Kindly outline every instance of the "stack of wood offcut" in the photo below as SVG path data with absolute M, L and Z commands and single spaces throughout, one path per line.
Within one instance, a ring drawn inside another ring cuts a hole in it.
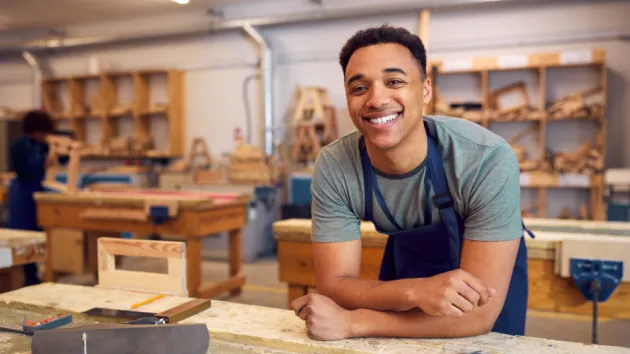
M 601 86 L 597 86 L 580 92 L 575 92 L 567 96 L 561 98 L 553 102 L 548 109 L 551 119 L 561 120 L 562 119 L 575 119 L 586 118 L 601 119 L 603 114 L 603 105 L 600 98 L 598 102 L 587 102 L 586 98 L 591 98 L 603 92 Z
M 435 106 L 436 114 L 441 115 L 454 117 L 458 117 L 478 123 L 483 121 L 484 115 L 482 109 L 482 102 L 462 102 L 456 99 L 449 103 L 445 100 L 445 98 L 437 93 Z
M 241 139 L 238 140 L 236 150 L 229 156 L 228 175 L 229 183 L 237 184 L 271 185 L 277 183 L 280 177 L 280 170 L 274 160 L 265 155 L 261 149 L 253 145 L 247 144 Z
M 556 172 L 563 173 L 568 173 L 591 174 L 601 172 L 604 167 L 604 161 L 603 154 L 597 149 L 593 147 L 592 143 L 588 142 L 581 145 L 574 151 L 570 153 L 562 152 L 555 153 L 553 157 L 553 168 Z
M 532 124 L 532 126 L 516 134 L 509 142 L 509 143 L 514 151 L 516 156 L 519 163 L 519 167 L 522 172 L 528 172 L 532 171 L 539 170 L 540 166 L 540 161 L 535 160 L 530 158 L 529 154 L 523 146 L 517 145 L 518 141 L 527 135 L 536 130 L 536 126 Z
M 151 150 L 154 146 L 152 138 L 148 136 L 144 137 L 140 137 L 136 138 L 132 137 L 117 137 L 112 139 L 108 142 L 102 142 L 99 147 L 101 153 L 107 155 L 111 154 L 114 155 L 138 155 L 143 154 Z
M 544 119 L 546 113 L 543 109 L 537 108 L 531 105 L 530 98 L 523 80 L 515 83 L 505 86 L 491 92 L 488 96 L 488 105 L 485 113 L 488 118 L 495 121 L 508 121 L 531 120 L 539 120 Z M 509 96 L 517 98 L 516 102 L 508 106 L 501 103 L 502 100 Z
M 205 138 L 201 137 L 194 138 L 187 158 L 181 159 L 173 163 L 168 167 L 167 172 L 172 173 L 192 173 L 192 182 L 195 184 L 206 184 L 223 183 L 225 180 L 223 171 L 219 168 L 215 168 L 212 157 L 210 154 Z
M 577 219 L 582 220 L 589 220 L 589 215 L 587 206 L 584 204 L 580 204 L 579 209 L 579 214 Z M 560 219 L 576 219 L 571 212 L 568 207 L 564 207 L 561 211 L 560 215 L 557 217 Z

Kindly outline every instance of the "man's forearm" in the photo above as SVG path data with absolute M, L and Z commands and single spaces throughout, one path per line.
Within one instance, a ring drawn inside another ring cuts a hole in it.
M 343 277 L 336 280 L 327 286 L 318 286 L 318 292 L 329 297 L 341 306 L 349 310 L 362 308 L 383 311 L 405 311 L 417 306 L 410 301 L 410 295 L 412 284 L 416 283 L 422 279 L 406 279 L 390 281 L 382 281 L 363 279 L 348 277 Z
M 352 311 L 352 322 L 351 337 L 396 337 L 419 338 L 452 338 L 474 336 L 490 332 L 494 321 L 490 319 L 489 311 L 479 308 L 458 318 L 450 316 L 431 316 L 416 308 L 405 312 L 384 312 L 365 309 L 359 309 Z

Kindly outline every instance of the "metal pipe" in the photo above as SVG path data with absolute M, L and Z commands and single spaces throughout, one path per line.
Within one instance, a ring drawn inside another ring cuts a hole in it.
M 272 83 L 273 77 L 273 70 L 272 53 L 267 43 L 260 33 L 249 23 L 245 23 L 242 27 L 245 32 L 259 45 L 260 55 L 259 67 L 263 84 L 262 97 L 263 101 L 264 121 L 264 128 L 262 135 L 261 143 L 264 147 L 266 155 L 271 156 L 273 153 L 273 87 Z
M 295 14 L 257 18 L 213 21 L 199 28 L 186 28 L 175 31 L 166 32 L 162 31 L 123 36 L 104 36 L 77 38 L 59 38 L 36 41 L 30 41 L 19 44 L 0 46 L 0 54 L 25 50 L 33 51 L 51 48 L 80 47 L 91 45 L 115 43 L 140 40 L 164 38 L 200 34 L 222 30 L 241 29 L 246 25 L 260 27 L 284 24 L 359 17 L 376 15 L 381 16 L 423 10 L 430 10 L 434 11 L 470 8 L 486 8 L 512 4 L 523 4 L 530 5 L 535 4 L 580 1 L 578 0 L 427 0 L 421 2 L 397 4 L 390 4 L 386 7 L 374 6 L 357 7 L 328 10 L 324 9 Z M 581 0 L 591 2 L 596 0 Z
M 37 59 L 33 54 L 28 51 L 23 51 L 23 57 L 31 68 L 33 72 L 33 107 L 36 108 L 41 106 L 41 83 L 43 74 L 41 68 Z

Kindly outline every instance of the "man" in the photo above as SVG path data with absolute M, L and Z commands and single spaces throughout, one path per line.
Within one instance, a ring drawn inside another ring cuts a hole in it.
M 10 154 L 12 167 L 15 172 L 16 176 L 10 183 L 8 197 L 8 213 L 7 228 L 20 230 L 41 231 L 37 224 L 36 209 L 36 204 L 33 196 L 35 192 L 43 191 L 42 182 L 45 178 L 45 173 L 48 162 L 48 152 L 47 135 L 53 132 L 53 121 L 47 113 L 35 110 L 25 113 L 22 124 L 23 135 L 12 144 Z M 37 264 L 33 263 L 24 266 L 24 286 L 34 285 L 41 282 L 38 276 Z
M 431 82 L 427 77 L 425 48 L 419 38 L 404 29 L 383 26 L 360 31 L 347 41 L 340 54 L 349 113 L 357 130 L 324 147 L 316 160 L 312 183 L 312 247 L 318 294 L 307 295 L 293 301 L 292 306 L 298 316 L 305 321 L 309 338 L 324 340 L 371 336 L 384 337 L 457 337 L 477 335 L 493 331 L 517 335 L 524 334 L 527 293 L 526 251 L 520 209 L 519 167 L 513 150 L 505 140 L 480 126 L 462 119 L 443 117 L 423 117 L 423 108 L 432 98 Z M 378 280 L 359 279 L 361 248 L 359 226 L 361 220 L 373 221 L 378 230 L 389 235 Z

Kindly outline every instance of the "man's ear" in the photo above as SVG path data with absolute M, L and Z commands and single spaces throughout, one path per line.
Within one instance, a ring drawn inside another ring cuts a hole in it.
M 423 88 L 423 100 L 425 104 L 427 104 L 431 101 L 432 97 L 432 87 L 431 82 L 429 78 L 428 78 L 424 81 Z

